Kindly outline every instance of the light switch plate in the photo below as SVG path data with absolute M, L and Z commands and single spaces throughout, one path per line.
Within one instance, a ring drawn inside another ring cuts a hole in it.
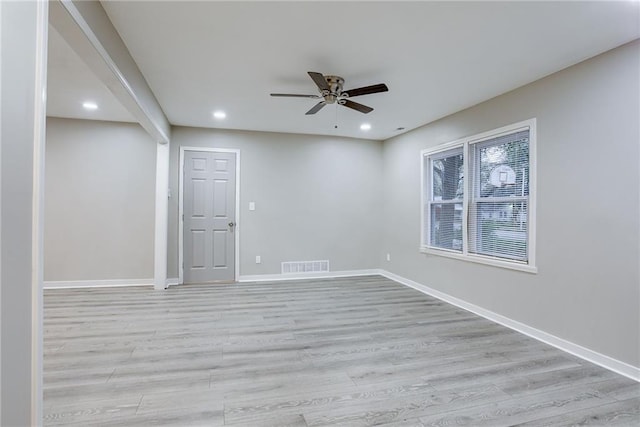
M 249 202 L 249 210 L 251 211 L 255 211 L 255 202 Z

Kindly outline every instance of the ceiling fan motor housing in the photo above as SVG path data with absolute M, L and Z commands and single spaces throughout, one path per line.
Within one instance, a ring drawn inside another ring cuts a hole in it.
M 343 88 L 344 80 L 342 77 L 336 76 L 324 76 L 331 91 L 321 91 L 326 103 L 332 104 L 336 102 L 340 96 Z

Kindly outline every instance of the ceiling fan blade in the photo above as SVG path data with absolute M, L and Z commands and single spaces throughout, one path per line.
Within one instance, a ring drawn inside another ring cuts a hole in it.
M 321 91 L 330 91 L 331 90 L 325 78 L 321 73 L 308 71 L 308 75 L 310 76 Z
M 296 94 L 292 94 L 274 93 L 269 94 L 273 97 L 291 97 L 308 98 L 317 99 L 321 97 L 318 95 L 314 95 Z
M 345 99 L 343 104 L 341 101 L 341 105 L 343 105 L 346 107 L 356 110 L 365 114 L 369 113 L 374 110 L 372 108 L 362 104 L 357 103 L 347 99 L 346 101 Z
M 384 84 L 377 84 L 374 85 L 347 90 L 342 90 L 342 95 L 352 97 L 371 94 L 388 91 L 388 87 Z
M 311 115 L 316 113 L 326 105 L 326 101 L 322 101 L 318 103 L 308 111 L 307 110 L 306 115 Z

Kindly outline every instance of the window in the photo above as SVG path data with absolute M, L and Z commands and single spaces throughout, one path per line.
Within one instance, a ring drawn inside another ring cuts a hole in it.
M 429 156 L 428 160 L 429 166 L 430 197 L 426 207 L 429 218 L 429 237 L 428 241 L 431 246 L 439 248 L 458 251 L 462 251 L 462 218 L 464 187 L 463 164 L 463 152 L 462 147 Z
M 535 179 L 535 119 L 530 120 L 426 150 L 422 151 L 422 187 L 423 201 L 421 251 L 428 253 L 446 256 L 531 272 L 535 272 L 534 197 Z

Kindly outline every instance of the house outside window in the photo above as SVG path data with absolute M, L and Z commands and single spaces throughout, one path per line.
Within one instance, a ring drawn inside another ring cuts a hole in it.
M 535 153 L 536 120 L 532 119 L 422 151 L 421 155 L 422 177 L 422 223 L 421 252 L 445 256 L 530 272 L 535 272 Z

